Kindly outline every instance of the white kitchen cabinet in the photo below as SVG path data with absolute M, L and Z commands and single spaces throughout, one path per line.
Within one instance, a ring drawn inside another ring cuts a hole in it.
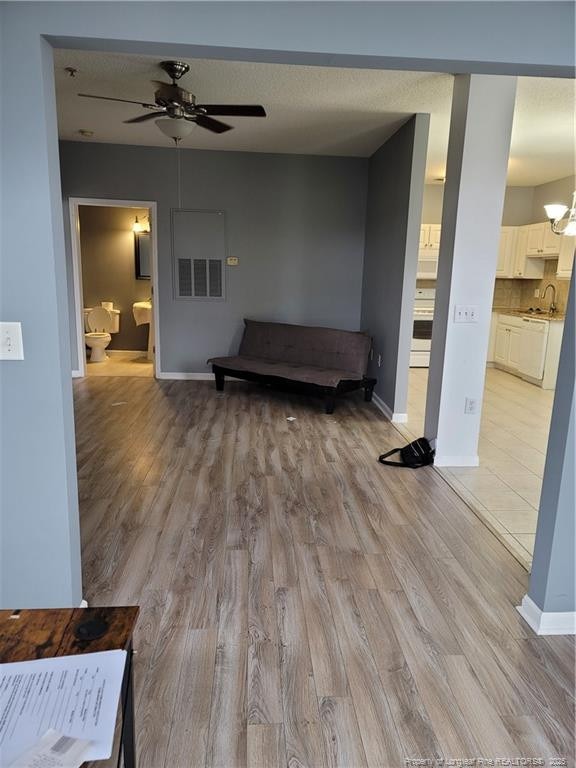
M 530 225 L 526 227 L 527 234 L 526 247 L 526 255 L 535 256 L 540 256 L 543 252 L 543 240 L 544 236 L 543 227 L 538 224 L 536 225 Z
M 422 224 L 420 231 L 419 256 L 426 256 L 431 252 L 435 252 L 438 256 L 440 241 L 441 229 L 441 225 L 433 224 Z
M 558 255 L 560 251 L 562 240 L 552 229 L 549 222 L 544 223 L 544 232 L 543 247 L 544 255 L 548 256 L 553 255 Z
M 521 354 L 522 322 L 520 318 L 504 315 L 499 315 L 496 327 L 494 349 L 494 362 L 498 365 L 514 371 L 519 370 Z
M 517 234 L 515 246 L 513 277 L 519 279 L 542 279 L 544 275 L 545 260 L 540 253 L 540 257 L 531 257 L 528 252 L 528 245 L 532 230 L 532 225 L 517 228 Z
M 560 236 L 555 236 L 560 238 L 560 249 L 557 267 L 557 277 L 561 279 L 570 279 L 574 263 L 574 257 L 576 245 L 576 237 Z
M 508 355 L 508 366 L 515 370 L 519 370 L 520 367 L 522 336 L 523 332 L 521 328 L 512 327 L 509 332 L 510 341 Z
M 517 234 L 517 227 L 509 226 L 503 226 L 501 229 L 501 235 L 499 245 L 498 259 L 496 273 L 496 278 L 510 278 L 514 276 L 514 265 L 515 249 Z
M 435 250 L 437 254 L 439 253 L 441 233 L 441 225 L 430 225 L 429 230 L 429 245 L 430 249 Z
M 441 229 L 441 225 L 429 224 L 422 224 L 420 231 L 420 235 L 417 274 L 417 279 L 431 279 L 435 280 L 437 276 L 438 261 Z
M 540 257 L 558 255 L 560 248 L 560 242 L 555 234 L 552 230 L 549 222 L 542 222 L 537 224 L 527 225 L 528 234 L 526 251 L 526 255 Z
M 494 358 L 494 362 L 504 366 L 508 365 L 509 349 L 509 328 L 502 323 L 498 323 L 495 335 Z

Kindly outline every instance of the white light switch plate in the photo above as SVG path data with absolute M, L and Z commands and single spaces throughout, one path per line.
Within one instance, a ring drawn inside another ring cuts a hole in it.
M 21 323 L 17 322 L 0 322 L 0 360 L 24 360 Z
M 454 313 L 454 323 L 478 323 L 478 305 L 456 305 Z

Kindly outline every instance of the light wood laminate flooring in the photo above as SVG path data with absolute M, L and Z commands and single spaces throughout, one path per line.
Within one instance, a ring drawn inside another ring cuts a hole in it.
M 218 394 L 210 382 L 168 382 L 149 378 L 87 378 L 74 382 L 85 597 L 91 605 L 139 604 L 142 609 L 135 636 L 135 692 L 139 768 L 396 768 L 409 759 L 560 757 L 573 765 L 573 644 L 568 637 L 537 638 L 515 610 L 527 588 L 527 573 L 434 469 L 408 470 L 379 466 L 376 456 L 403 441 L 375 407 L 354 396 L 343 400 L 332 417 L 324 414 L 321 401 L 270 391 L 247 383 L 230 383 Z

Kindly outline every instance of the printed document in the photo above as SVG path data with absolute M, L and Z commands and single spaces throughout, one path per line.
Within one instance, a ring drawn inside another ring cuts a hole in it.
M 89 740 L 91 744 L 85 756 L 86 760 L 107 759 L 111 755 L 120 693 L 126 660 L 126 652 L 121 650 L 49 658 L 30 661 L 0 664 L 0 767 L 4 768 L 40 741 L 50 728 L 69 738 Z

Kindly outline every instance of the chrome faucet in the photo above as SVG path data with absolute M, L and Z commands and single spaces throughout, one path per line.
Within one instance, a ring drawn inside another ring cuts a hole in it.
M 556 303 L 556 287 L 550 283 L 545 288 L 542 294 L 542 300 L 544 300 L 548 288 L 551 288 L 553 292 L 552 300 L 549 306 L 549 313 L 552 314 L 557 311 Z

